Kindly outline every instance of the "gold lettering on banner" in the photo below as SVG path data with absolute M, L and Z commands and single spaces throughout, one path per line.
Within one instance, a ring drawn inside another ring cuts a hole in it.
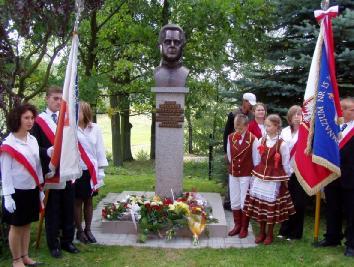
M 165 101 L 164 103 L 159 105 L 159 106 L 156 110 L 156 120 L 159 124 L 158 125 L 159 127 L 168 128 L 182 128 L 182 124 L 184 121 L 184 111 L 181 107 L 181 105 L 176 103 L 176 101 Z

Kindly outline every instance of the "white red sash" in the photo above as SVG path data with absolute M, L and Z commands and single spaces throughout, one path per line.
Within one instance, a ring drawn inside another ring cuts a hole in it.
M 40 127 L 47 138 L 51 143 L 53 146 L 54 144 L 55 134 L 55 130 L 52 124 L 51 126 L 49 121 L 46 115 L 46 114 L 41 113 L 40 115 L 36 117 L 36 122 Z
M 354 126 L 345 136 L 339 143 L 339 148 L 342 149 L 346 144 L 354 135 Z
M 45 113 L 42 113 L 37 116 L 35 120 L 36 122 L 40 127 L 42 131 L 45 135 L 51 144 L 54 145 L 55 133 L 55 129 L 56 125 L 49 116 Z M 55 176 L 49 179 L 45 179 L 45 184 L 49 185 L 50 186 L 47 188 L 52 187 L 50 185 L 55 185 L 55 186 L 60 184 L 60 181 L 59 168 Z M 58 189 L 63 188 L 63 185 L 65 188 L 65 184 L 64 184 L 59 187 L 61 188 L 55 188 Z
M 39 181 L 39 178 L 36 172 L 32 166 L 28 161 L 25 156 L 10 145 L 8 144 L 4 144 L 0 146 L 0 150 L 1 152 L 5 152 L 7 153 L 19 163 L 23 165 L 26 170 L 27 170 L 34 180 L 36 185 L 39 189 L 41 191 L 43 191 L 43 188 Z M 42 212 L 44 209 L 44 204 L 41 198 L 40 199 L 40 211 Z
M 79 143 L 78 142 L 79 152 L 80 150 L 81 159 L 83 160 L 87 167 L 90 174 L 92 186 L 92 191 L 94 191 L 96 190 L 96 186 L 98 182 L 97 181 L 97 175 L 96 170 L 94 165 L 90 159 L 88 155 L 81 144 Z

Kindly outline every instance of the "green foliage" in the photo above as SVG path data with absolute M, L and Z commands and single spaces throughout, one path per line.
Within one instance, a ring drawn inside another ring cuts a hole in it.
M 281 1 L 273 1 L 275 9 L 271 16 L 274 23 L 267 28 L 267 32 L 269 36 L 267 43 L 267 49 L 263 52 L 265 56 L 265 61 L 255 61 L 251 64 L 244 67 L 243 78 L 236 82 L 236 87 L 242 91 L 251 91 L 255 93 L 258 99 L 268 105 L 269 113 L 275 112 L 284 115 L 289 107 L 294 104 L 302 104 L 309 69 L 318 34 L 319 27 L 313 15 L 313 10 L 320 8 L 320 3 L 311 1 L 300 0 L 300 1 L 283 0 Z M 342 12 L 339 17 L 333 20 L 333 29 L 335 40 L 335 49 L 337 65 L 337 77 L 341 96 L 349 95 L 352 89 L 354 80 L 352 71 L 353 67 L 354 44 L 353 33 L 354 26 L 353 13 L 354 5 L 352 1 L 342 0 L 344 1 L 336 1 L 341 7 Z
M 141 150 L 137 152 L 135 156 L 136 160 L 141 161 L 145 161 L 149 160 L 150 156 L 149 157 L 149 153 L 144 150 Z

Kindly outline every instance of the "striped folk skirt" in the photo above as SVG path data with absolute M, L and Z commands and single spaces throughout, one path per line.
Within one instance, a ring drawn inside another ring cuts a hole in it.
M 289 216 L 295 214 L 295 209 L 289 192 L 287 188 L 284 184 L 284 182 L 279 182 L 279 188 L 277 188 L 276 198 L 272 201 L 266 198 L 263 198 L 256 194 L 252 194 L 252 185 L 248 191 L 244 205 L 244 211 L 248 217 L 252 218 L 258 222 L 265 222 L 268 224 L 273 224 L 280 223 L 289 219 Z

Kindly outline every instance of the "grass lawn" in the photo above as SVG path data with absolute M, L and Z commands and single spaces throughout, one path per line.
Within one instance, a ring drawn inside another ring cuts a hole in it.
M 89 266 L 354 266 L 354 259 L 343 256 L 344 247 L 316 249 L 312 247 L 313 221 L 311 210 L 306 219 L 304 239 L 297 241 L 290 241 L 276 239 L 273 245 L 267 246 L 261 245 L 255 248 L 241 249 L 211 249 L 207 248 L 199 249 L 159 249 L 112 246 L 90 245 L 77 244 L 82 252 L 74 256 L 65 252 L 62 259 L 54 259 L 50 256 L 43 236 L 40 251 L 35 251 L 32 247 L 30 253 L 34 259 L 45 262 L 47 266 L 78 266 L 82 267 Z M 154 184 L 154 174 L 152 161 L 126 163 L 123 168 L 108 167 L 106 185 L 100 192 L 99 196 L 95 198 L 95 204 L 109 192 L 120 192 L 124 190 L 153 190 Z M 222 192 L 221 185 L 207 179 L 207 163 L 186 162 L 185 169 L 184 190 L 195 188 L 199 191 Z M 10 253 L 5 248 L 5 254 L 0 260 L 0 266 L 11 266 Z M 31 241 L 35 241 L 36 224 L 33 224 Z M 324 222 L 322 218 L 321 235 L 324 229 Z

